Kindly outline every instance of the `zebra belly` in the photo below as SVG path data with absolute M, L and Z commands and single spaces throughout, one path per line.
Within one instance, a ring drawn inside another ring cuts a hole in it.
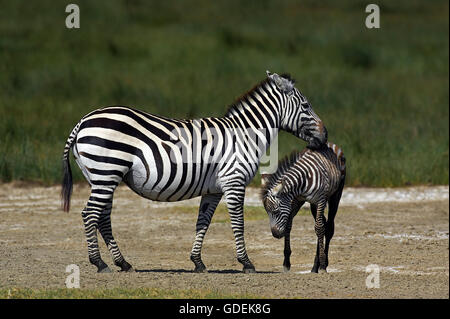
M 211 179 L 202 186 L 204 187 L 197 187 L 201 181 L 202 180 L 190 181 L 184 185 L 180 186 L 180 184 L 175 181 L 169 185 L 153 185 L 152 181 L 145 182 L 145 177 L 138 171 L 130 171 L 125 175 L 123 180 L 129 188 L 142 197 L 155 201 L 166 202 L 174 202 L 193 198 L 210 193 L 219 193 L 222 191 L 215 184 L 215 180 Z

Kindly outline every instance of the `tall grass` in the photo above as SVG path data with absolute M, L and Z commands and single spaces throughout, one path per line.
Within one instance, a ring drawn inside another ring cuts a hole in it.
M 266 69 L 279 73 L 289 72 L 297 79 L 297 85 L 327 126 L 330 140 L 341 146 L 348 160 L 348 185 L 395 186 L 418 184 L 448 184 L 449 151 L 448 1 L 379 1 L 381 12 L 381 29 L 365 29 L 365 1 L 276 1 L 180 1 L 174 2 L 131 0 L 91 1 L 77 0 L 81 13 L 81 29 L 65 29 L 65 2 L 44 1 L 0 1 L 0 181 L 23 180 L 52 184 L 60 181 L 61 158 L 65 140 L 73 127 L 83 115 L 100 106 L 120 104 L 171 117 L 184 118 L 222 115 L 235 98 L 264 78 Z M 305 143 L 286 133 L 281 133 L 279 144 L 279 156 L 304 147 Z M 74 168 L 74 180 L 80 182 L 83 178 L 79 170 Z

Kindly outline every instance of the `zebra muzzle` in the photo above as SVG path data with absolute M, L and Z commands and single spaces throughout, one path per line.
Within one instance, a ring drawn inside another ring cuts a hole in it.
M 273 226 L 272 225 L 271 230 L 273 237 L 277 238 L 278 239 L 282 238 L 284 235 L 284 231 L 281 231 L 277 226 Z

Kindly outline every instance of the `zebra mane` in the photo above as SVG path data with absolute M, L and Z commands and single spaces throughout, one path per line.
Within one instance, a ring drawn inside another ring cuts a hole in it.
M 299 160 L 307 150 L 306 148 L 301 151 L 294 151 L 289 155 L 279 161 L 277 171 L 269 176 L 266 182 L 261 189 L 261 199 L 264 200 L 269 194 L 281 181 L 287 170 L 289 170 L 295 162 Z
M 260 88 L 268 83 L 269 79 L 266 78 L 259 83 L 254 86 L 249 90 L 235 99 L 235 100 L 232 104 L 228 106 L 225 116 L 229 116 L 234 114 L 235 112 L 239 110 L 242 104 L 240 102 L 244 100 L 254 92 Z
M 249 90 L 237 98 L 227 109 L 225 116 L 229 116 L 234 114 L 238 111 L 239 111 L 242 105 L 240 102 L 244 100 L 254 92 L 271 81 L 270 78 L 266 78 Z M 291 75 L 287 73 L 284 73 L 279 76 L 280 77 L 288 81 L 288 84 L 292 87 L 294 87 L 295 81 L 296 80 L 291 77 Z
M 293 79 L 289 73 L 282 73 L 284 74 L 279 75 L 283 78 L 291 82 L 292 86 L 293 85 L 297 82 L 296 81 L 294 78 Z

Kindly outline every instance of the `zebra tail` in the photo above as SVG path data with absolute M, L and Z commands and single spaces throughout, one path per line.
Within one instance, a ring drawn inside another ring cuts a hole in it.
M 78 132 L 81 123 L 78 123 L 76 127 L 72 131 L 69 137 L 66 142 L 63 154 L 63 175 L 61 195 L 62 204 L 62 208 L 64 212 L 69 212 L 70 208 L 70 200 L 72 193 L 73 186 L 72 175 L 69 156 L 70 150 Z

